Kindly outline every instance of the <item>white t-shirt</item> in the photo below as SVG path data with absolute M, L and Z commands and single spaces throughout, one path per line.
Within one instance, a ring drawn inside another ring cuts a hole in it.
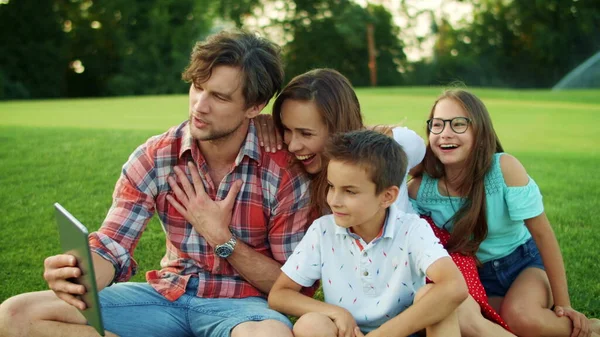
M 433 262 L 448 255 L 426 221 L 421 219 L 417 215 L 403 213 L 392 204 L 383 228 L 382 235 L 368 244 L 347 229 L 336 225 L 333 215 L 327 215 L 315 220 L 300 243 L 281 269 L 289 277 L 295 282 L 305 287 L 312 286 L 316 280 L 322 280 L 325 302 L 345 308 L 352 314 L 362 331 L 371 331 L 412 305 L 415 292 L 425 284 L 426 270 Z
M 393 137 L 396 142 L 401 145 L 407 156 L 408 162 L 407 173 L 403 179 L 400 187 L 399 194 L 395 202 L 396 207 L 400 210 L 407 213 L 417 213 L 413 209 L 408 197 L 407 184 L 408 176 L 408 172 L 422 161 L 425 155 L 426 147 L 424 140 L 415 132 L 405 127 L 397 127 L 392 129 Z

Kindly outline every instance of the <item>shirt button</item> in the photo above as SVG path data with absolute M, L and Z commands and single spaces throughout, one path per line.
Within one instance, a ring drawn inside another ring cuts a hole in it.
M 368 276 L 369 275 L 368 271 L 364 271 L 363 274 L 364 276 Z
M 497 267 L 499 266 L 499 261 L 494 261 L 493 264 L 496 268 Z
M 366 257 L 367 257 L 368 253 L 367 255 L 367 252 L 363 252 L 363 256 Z

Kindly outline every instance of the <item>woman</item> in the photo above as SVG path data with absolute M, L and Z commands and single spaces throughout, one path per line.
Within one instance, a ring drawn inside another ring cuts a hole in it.
M 274 102 L 272 117 L 277 131 L 272 131 L 270 116 L 260 114 L 255 123 L 262 144 L 267 144 L 271 150 L 276 146 L 271 139 L 277 139 L 273 134 L 282 134 L 288 151 L 294 154 L 296 161 L 313 179 L 311 186 L 311 202 L 321 214 L 328 212 L 325 198 L 327 186 L 326 175 L 323 171 L 327 163 L 322 153 L 326 142 L 331 134 L 358 130 L 364 128 L 359 101 L 348 79 L 334 69 L 314 69 L 292 79 Z M 413 131 L 405 127 L 380 127 L 372 128 L 394 137 L 407 154 L 409 171 L 420 163 L 425 153 L 425 145 L 423 139 Z M 414 213 L 408 198 L 407 187 L 406 187 L 408 173 L 404 178 L 395 205 L 403 212 Z

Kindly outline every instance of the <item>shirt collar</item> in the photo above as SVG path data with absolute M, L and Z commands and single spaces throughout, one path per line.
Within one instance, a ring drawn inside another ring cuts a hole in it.
M 261 150 L 258 144 L 258 139 L 255 126 L 254 125 L 254 120 L 251 119 L 249 125 L 248 132 L 245 140 L 235 161 L 235 165 L 238 166 L 246 155 L 260 164 L 260 158 Z M 182 132 L 182 139 L 179 154 L 180 159 L 186 151 L 192 151 L 198 146 L 196 141 L 192 137 L 189 126 L 189 121 L 183 123 Z
M 375 242 L 382 238 L 388 238 L 393 239 L 398 225 L 398 221 L 396 219 L 405 215 L 405 214 L 396 207 L 393 203 L 388 209 L 386 217 L 384 224 L 383 231 L 382 235 L 374 239 L 372 242 Z M 359 237 L 347 228 L 335 225 L 335 235 L 349 235 L 356 238 Z

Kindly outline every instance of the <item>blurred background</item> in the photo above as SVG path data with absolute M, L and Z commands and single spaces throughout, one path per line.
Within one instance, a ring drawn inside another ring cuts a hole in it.
M 600 87 L 600 0 L 355 0 L 107 0 L 0 0 L 0 99 L 22 99 L 135 95 L 180 94 L 187 92 L 187 85 L 180 78 L 194 43 L 221 29 L 238 27 L 256 31 L 278 43 L 282 48 L 288 78 L 316 67 L 333 67 L 346 75 L 355 86 L 404 86 L 443 85 L 460 80 L 471 86 L 515 88 L 557 88 Z

